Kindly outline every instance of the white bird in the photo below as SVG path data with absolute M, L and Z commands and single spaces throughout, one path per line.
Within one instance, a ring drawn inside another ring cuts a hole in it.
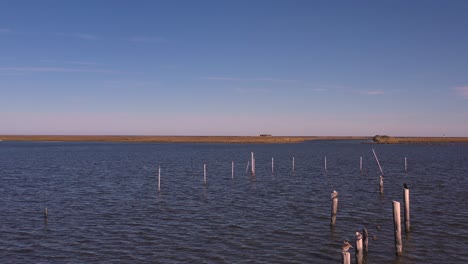
M 335 189 L 332 194 L 331 192 L 331 199 L 333 199 L 337 197 L 338 197 L 338 191 L 337 193 Z
M 356 240 L 361 240 L 362 238 L 362 234 L 360 232 L 356 232 Z

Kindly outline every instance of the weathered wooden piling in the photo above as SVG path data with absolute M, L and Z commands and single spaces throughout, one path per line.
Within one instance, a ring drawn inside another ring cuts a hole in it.
M 252 175 L 255 175 L 255 163 L 254 152 L 251 152 L 251 171 Z
M 404 214 L 405 228 L 405 232 L 410 232 L 410 192 L 408 187 L 405 182 L 404 187 Z
M 342 264 L 351 264 L 351 256 L 349 252 L 342 252 Z
M 397 257 L 402 255 L 402 246 L 401 227 L 400 207 L 400 202 L 394 201 L 393 202 L 393 215 L 394 229 L 395 247 Z
M 355 254 L 356 262 L 357 264 L 361 264 L 363 260 L 363 245 L 362 234 L 358 232 L 356 232 L 355 240 L 356 238 L 355 245 Z
M 384 191 L 384 186 L 383 177 L 384 176 L 380 175 L 379 190 L 379 191 L 382 195 Z
M 324 160 L 324 169 L 327 170 L 327 158 L 325 155 Z
M 331 213 L 331 225 L 334 226 L 336 222 L 337 209 L 338 205 L 338 192 L 336 192 L 335 189 L 331 195 L 332 204 Z
M 295 159 L 293 156 L 292 161 L 292 170 L 294 173 L 295 169 Z
M 362 155 L 360 158 L 360 171 L 362 171 L 362 166 L 363 164 L 362 159 Z
M 207 182 L 206 167 L 206 163 L 204 163 L 204 182 L 205 186 Z
M 232 161 L 232 179 L 234 179 L 234 161 Z
M 160 178 L 161 174 L 160 176 L 161 172 L 161 169 L 159 165 L 158 168 L 158 193 L 160 190 Z
M 364 253 L 367 253 L 368 251 L 368 232 L 366 228 L 363 228 L 363 247 Z
M 407 157 L 405 157 L 404 160 L 405 172 L 407 172 Z
M 379 169 L 382 175 L 384 175 L 382 168 L 375 152 L 373 148 L 372 151 L 376 160 L 377 163 L 379 167 Z

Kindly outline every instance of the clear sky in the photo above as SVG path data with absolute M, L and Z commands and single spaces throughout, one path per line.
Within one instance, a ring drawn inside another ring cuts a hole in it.
M 66 1 L 0 0 L 0 134 L 124 134 L 147 135 L 254 135 L 262 133 L 277 135 L 373 135 L 468 136 L 468 1 L 296 1 L 292 0 L 168 1 Z

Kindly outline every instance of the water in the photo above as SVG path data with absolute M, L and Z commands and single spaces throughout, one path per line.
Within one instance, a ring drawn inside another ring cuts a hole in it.
M 354 233 L 367 226 L 370 237 L 376 236 L 376 240 L 370 239 L 367 263 L 467 263 L 468 252 L 463 245 L 468 242 L 468 144 L 422 145 L 374 145 L 353 141 L 316 141 L 299 144 L 270 145 L 106 143 L 0 142 L 0 263 L 297 263 L 340 263 L 341 240 L 354 240 Z M 392 200 L 402 201 L 403 182 L 408 184 L 411 191 L 411 208 L 412 232 L 403 236 L 404 256 L 397 258 L 394 252 Z M 330 195 L 333 190 L 340 192 L 336 228 L 330 229 Z M 378 194 L 379 172 L 371 148 L 376 151 L 385 174 L 385 196 Z M 244 172 L 252 150 L 255 154 L 258 174 L 254 178 Z M 161 192 L 157 193 L 157 168 L 161 165 Z M 203 162 L 207 164 L 207 186 L 203 184 Z M 235 160 L 235 180 L 231 179 L 231 160 Z M 363 156 L 364 174 L 359 171 L 359 156 Z M 408 157 L 408 173 L 404 172 L 404 156 Z M 271 173 L 271 157 L 275 158 L 275 174 Z M 43 211 L 47 206 L 49 217 L 44 221 Z M 327 160 L 328 174 L 324 170 L 324 156 Z M 293 155 L 296 171 L 292 172 Z

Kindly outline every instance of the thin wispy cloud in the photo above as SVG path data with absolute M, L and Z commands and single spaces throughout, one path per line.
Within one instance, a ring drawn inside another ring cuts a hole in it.
M 115 71 L 106 69 L 80 69 L 76 68 L 54 67 L 0 67 L 0 72 L 47 72 L 68 73 L 78 72 L 91 73 L 116 73 Z
M 67 61 L 66 63 L 70 64 L 79 65 L 89 66 L 90 65 L 97 65 L 99 64 L 95 62 L 85 61 Z
M 199 78 L 208 80 L 225 81 L 254 81 L 273 82 L 296 82 L 297 80 L 280 79 L 268 78 L 240 78 L 232 77 L 214 76 L 204 76 Z
M 6 28 L 0 28 L 0 33 L 9 33 L 12 31 L 10 29 Z
M 371 95 L 369 96 L 377 95 L 381 95 L 385 94 L 385 92 L 381 90 L 369 90 L 367 91 L 359 91 L 359 94 L 366 95 Z
M 97 40 L 101 38 L 99 37 L 91 34 L 81 33 L 58 33 L 57 36 L 73 38 L 81 39 L 86 40 Z
M 461 87 L 456 87 L 452 89 L 457 95 L 462 97 L 466 99 L 468 99 L 468 86 L 465 86 Z
M 161 37 L 156 37 L 138 36 L 132 36 L 134 37 L 130 37 L 128 40 L 132 42 L 147 43 L 158 43 L 166 41 L 166 39 Z
M 313 89 L 312 90 L 312 91 L 317 92 L 324 92 L 330 90 L 326 88 L 315 88 Z
M 235 90 L 237 91 L 236 92 L 243 94 L 264 94 L 272 92 L 270 91 L 272 90 L 261 88 L 255 88 L 251 89 L 239 88 Z

